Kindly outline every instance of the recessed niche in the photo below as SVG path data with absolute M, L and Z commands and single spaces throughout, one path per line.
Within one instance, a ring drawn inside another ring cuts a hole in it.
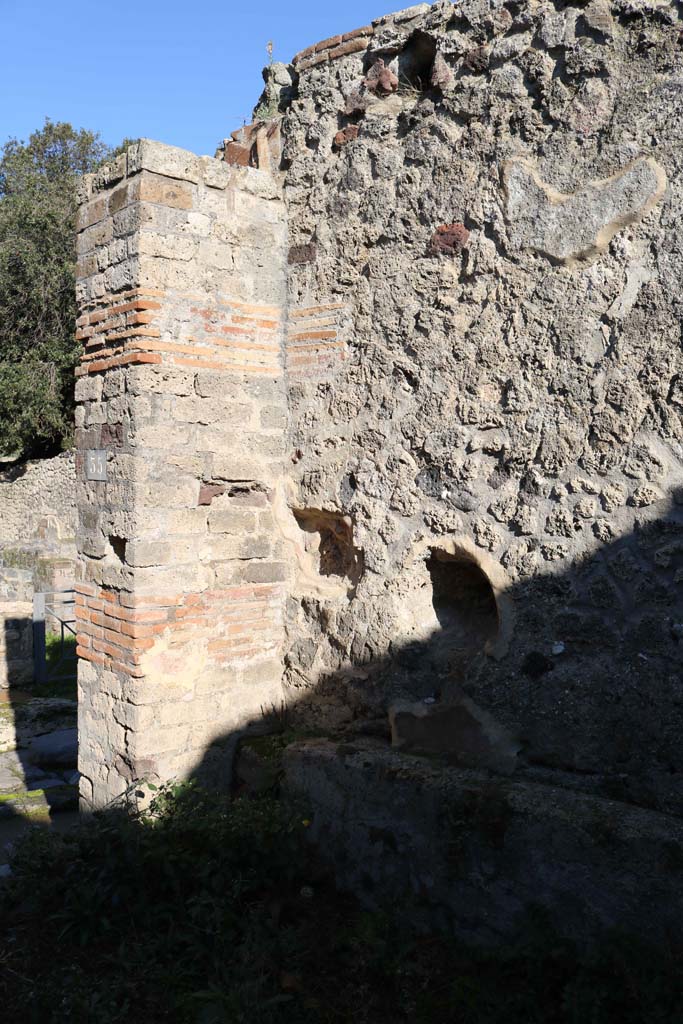
M 435 40 L 430 34 L 417 30 L 410 38 L 398 57 L 399 73 L 399 87 L 408 87 L 421 92 L 430 89 L 430 78 L 437 50 Z
M 109 536 L 109 545 L 111 553 L 122 563 L 125 563 L 126 559 L 126 539 L 116 536 Z
M 304 545 L 306 552 L 315 558 L 317 569 L 321 576 L 347 578 L 353 585 L 357 584 L 362 574 L 362 552 L 354 546 L 352 524 L 350 518 L 334 513 L 317 509 L 301 509 L 292 511 L 300 529 L 304 535 Z
M 431 548 L 425 562 L 431 587 L 431 601 L 436 627 L 431 639 L 432 661 L 444 668 L 448 667 L 465 681 L 468 666 L 476 655 L 491 649 L 499 632 L 499 612 L 495 592 L 487 575 L 474 560 L 464 553 L 451 554 L 437 548 Z

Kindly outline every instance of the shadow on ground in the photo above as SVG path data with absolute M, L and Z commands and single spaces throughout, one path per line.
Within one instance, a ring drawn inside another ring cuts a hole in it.
M 542 573 L 524 578 L 508 592 L 508 614 L 515 614 L 509 649 L 499 661 L 488 656 L 501 615 L 484 574 L 465 557 L 443 558 L 437 546 L 425 552 L 437 627 L 428 639 L 395 645 L 388 655 L 377 658 L 367 646 L 358 660 L 297 689 L 285 710 L 272 709 L 239 733 L 226 734 L 207 751 L 195 774 L 222 789 L 233 779 L 248 793 L 280 787 L 312 809 L 310 834 L 343 885 L 371 907 L 406 900 L 413 918 L 485 941 L 509 941 L 520 913 L 535 905 L 548 915 L 556 932 L 581 942 L 612 926 L 674 945 L 681 943 L 683 848 L 683 681 L 680 668 L 683 637 L 683 511 L 674 500 L 663 516 L 644 511 L 633 533 L 596 546 L 595 554 L 573 564 L 553 558 Z M 530 573 L 545 558 L 540 543 L 524 538 Z M 324 604 L 305 599 L 307 621 L 325 617 Z M 572 529 L 589 529 L 578 520 Z
M 75 662 L 70 662 L 57 639 L 48 636 L 47 651 L 48 679 L 40 684 L 26 674 L 26 638 L 32 636 L 32 619 L 12 617 L 4 619 L 4 655 L 7 661 L 8 688 L 0 691 L 0 863 L 6 862 L 7 846 L 21 833 L 24 824 L 51 824 L 59 818 L 59 827 L 73 821 L 77 808 L 77 751 Z
M 431 600 L 439 628 L 430 639 L 398 646 L 382 659 L 369 653 L 301 690 L 288 709 L 271 709 L 238 733 L 227 734 L 209 749 L 195 773 L 212 789 L 170 785 L 153 791 L 153 816 L 135 809 L 135 794 L 151 792 L 143 779 L 131 791 L 132 807 L 109 810 L 63 836 L 40 832 L 23 840 L 1 895 L 0 991 L 6 1008 L 28 1021 L 162 1022 L 309 1022 L 469 1021 L 483 1024 L 679 1022 L 683 1015 L 680 979 L 683 834 L 676 806 L 680 769 L 678 648 L 679 513 L 673 512 L 608 545 L 579 566 L 520 583 L 514 590 L 515 630 L 508 655 L 494 663 L 485 652 L 497 614 L 481 576 L 469 565 L 436 565 Z M 399 701 L 408 719 L 393 726 L 403 748 L 392 747 L 386 704 Z M 25 779 L 34 762 L 20 752 Z M 9 692 L 18 711 L 20 691 Z

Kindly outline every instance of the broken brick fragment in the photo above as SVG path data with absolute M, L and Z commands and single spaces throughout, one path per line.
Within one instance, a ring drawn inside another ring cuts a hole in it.
M 358 125 L 352 124 L 337 132 L 334 138 L 333 143 L 336 148 L 341 148 L 349 142 L 354 140 L 358 137 L 359 129 Z
M 387 96 L 397 91 L 399 83 L 397 77 L 390 69 L 386 67 L 382 58 L 378 58 L 368 71 L 365 81 L 366 86 L 369 91 L 379 96 Z
M 223 485 L 210 484 L 202 483 L 200 486 L 198 502 L 198 506 L 204 506 L 211 505 L 213 498 L 217 497 L 225 493 L 226 487 Z
M 456 255 L 463 251 L 467 244 L 470 233 L 466 227 L 459 221 L 454 223 L 437 227 L 430 241 L 429 248 L 430 255 Z
M 225 162 L 232 165 L 245 167 L 253 165 L 252 154 L 252 147 L 243 145 L 233 141 L 227 141 L 224 150 L 224 156 Z

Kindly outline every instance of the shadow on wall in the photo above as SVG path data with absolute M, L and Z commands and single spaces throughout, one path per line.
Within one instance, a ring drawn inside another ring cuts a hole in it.
M 474 560 L 435 541 L 421 553 L 427 570 L 429 600 L 437 625 L 431 636 L 321 676 L 284 709 L 265 709 L 263 717 L 211 746 L 195 773 L 203 783 L 246 793 L 282 786 L 311 808 L 311 837 L 334 867 L 337 879 L 371 905 L 404 898 L 429 928 L 435 921 L 486 941 L 515 934 L 520 912 L 534 904 L 544 908 L 561 934 L 582 940 L 614 926 L 677 942 L 681 937 L 680 874 L 683 858 L 680 643 L 683 639 L 678 591 L 683 574 L 683 520 L 675 503 L 666 516 L 641 522 L 633 533 L 601 546 L 592 557 L 552 575 L 522 581 L 502 596 Z M 501 598 L 515 606 L 516 617 L 507 654 L 495 659 L 500 632 L 509 624 L 509 607 L 501 617 Z M 508 690 L 506 704 L 495 699 L 502 681 Z M 334 728 L 320 727 L 332 704 Z
M 492 920 L 519 911 L 527 900 L 558 908 L 580 933 L 583 908 L 598 909 L 600 924 L 619 923 L 622 903 L 629 908 L 631 925 L 652 901 L 651 886 L 667 858 L 683 864 L 683 788 L 680 649 L 683 633 L 679 589 L 683 575 L 683 515 L 675 502 L 664 516 L 642 521 L 633 533 L 601 546 L 591 557 L 547 575 L 524 579 L 503 594 L 465 549 L 438 537 L 422 549 L 424 612 L 434 624 L 429 636 L 397 643 L 383 657 L 374 657 L 365 644 L 357 661 L 323 674 L 293 695 L 286 709 L 267 709 L 245 729 L 228 733 L 207 749 L 194 774 L 203 784 L 222 789 L 248 784 L 254 767 L 253 738 L 275 732 L 275 747 L 285 751 L 287 786 L 314 806 L 313 837 L 325 848 L 344 884 L 395 896 L 402 886 L 433 907 L 462 899 L 474 931 L 481 905 Z M 321 569 L 340 566 L 339 534 L 322 538 Z M 676 909 L 680 898 L 665 880 L 659 892 L 666 906 Z M 281 779 L 281 764 L 265 773 L 268 787 Z M 348 590 L 348 611 L 353 615 L 356 586 Z M 35 767 L 19 752 L 26 778 Z M 20 692 L 11 687 L 8 698 L 19 707 Z M 308 600 L 325 614 L 325 598 Z M 507 628 L 507 654 L 498 644 Z
M 27 464 L 25 458 L 21 456 L 14 459 L 0 460 L 0 471 L 4 479 L 8 482 L 13 482 L 26 474 L 27 470 Z
M 48 632 L 43 652 L 46 667 L 45 680 L 40 683 L 32 670 L 35 638 L 33 618 L 24 614 L 3 617 L 2 676 L 8 685 L 0 691 L 0 822 L 22 819 L 41 824 L 49 823 L 56 811 L 77 810 L 77 754 L 75 661 L 72 644 Z
M 426 568 L 422 589 L 409 595 L 413 617 L 429 624 L 419 639 L 393 643 L 389 652 L 377 657 L 369 645 L 359 645 L 362 654 L 310 679 L 307 684 L 288 688 L 286 718 L 295 727 L 374 735 L 389 744 L 391 731 L 388 712 L 393 703 L 404 716 L 418 715 L 421 742 L 428 754 L 442 754 L 450 763 L 497 770 L 500 762 L 490 749 L 493 734 L 508 750 L 515 746 L 514 771 L 541 781 L 683 817 L 683 680 L 680 669 L 683 626 L 683 511 L 674 499 L 664 514 L 656 517 L 644 508 L 634 532 L 600 545 L 592 555 L 567 565 L 567 560 L 547 562 L 548 573 L 525 578 L 505 590 L 483 568 L 494 561 L 471 545 L 471 554 L 441 537 L 430 542 L 419 555 Z M 230 757 L 241 732 L 227 735 L 208 751 L 198 773 L 225 786 L 230 774 Z M 334 622 L 330 601 L 315 595 L 303 598 L 307 621 Z M 321 574 L 344 559 L 333 541 L 321 555 Z M 353 579 L 344 616 L 352 618 L 359 579 Z M 443 726 L 445 709 L 455 708 L 450 738 Z M 439 719 L 439 739 L 428 743 L 429 721 Z M 395 741 L 410 749 L 412 741 L 397 734 L 396 714 L 392 714 Z M 308 640 L 309 647 L 328 643 L 321 629 Z M 542 544 L 529 537 L 523 538 L 531 556 Z M 267 728 L 267 716 L 245 732 Z

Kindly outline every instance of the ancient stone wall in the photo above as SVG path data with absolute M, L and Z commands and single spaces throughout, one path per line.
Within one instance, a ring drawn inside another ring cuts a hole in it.
M 0 473 L 0 602 L 30 601 L 35 590 L 59 589 L 71 585 L 75 577 L 76 567 L 75 535 L 76 523 L 74 452 L 66 452 L 49 459 L 34 460 L 7 466 Z
M 85 576 L 78 598 L 80 768 L 84 803 L 96 807 L 121 794 L 133 779 L 181 776 L 211 762 L 220 776 L 222 749 L 211 745 L 281 698 L 281 607 L 285 568 L 272 526 L 272 485 L 282 474 L 285 411 L 280 354 L 284 295 L 284 231 L 281 200 L 272 177 L 259 170 L 232 170 L 217 161 L 143 141 L 86 185 L 79 223 L 79 331 L 85 347 L 77 385 L 79 541 Z M 100 451 L 106 455 L 94 474 L 87 467 Z
M 397 698 L 439 698 L 464 692 L 516 732 L 528 764 L 600 780 L 627 799 L 670 808 L 683 807 L 681 713 L 683 406 L 681 395 L 683 70 L 681 4 L 595 0 L 588 4 L 466 2 L 425 4 L 379 20 L 356 34 L 326 41 L 297 56 L 282 121 L 284 194 L 289 218 L 289 305 L 316 308 L 319 351 L 341 340 L 334 359 L 288 380 L 294 506 L 346 518 L 363 561 L 362 577 L 341 594 L 289 603 L 289 673 L 296 695 L 327 696 L 327 721 L 367 716 Z M 485 628 L 462 615 L 464 579 L 460 562 L 492 579 L 506 642 L 493 644 Z M 451 583 L 436 578 L 430 557 L 451 562 Z M 443 646 L 449 606 L 451 637 Z
M 78 571 L 75 541 L 76 521 L 74 452 L 65 452 L 55 457 L 7 465 L 0 472 L 0 689 L 21 688 L 32 681 L 34 672 L 32 598 L 36 592 L 67 589 L 72 587 Z M 55 624 L 48 620 L 48 629 Z
M 74 539 L 76 530 L 76 515 L 74 491 L 74 451 L 68 451 L 52 458 L 33 460 L 9 466 L 0 471 L 0 506 L 2 513 L 0 520 L 0 547 L 16 543 L 21 544 L 39 536 L 50 528 L 51 522 L 46 523 L 42 520 L 55 521 L 55 527 L 61 537 Z
M 24 601 L 1 601 L 0 606 L 0 690 L 19 689 L 32 681 L 34 672 L 32 603 Z
M 287 703 L 307 721 L 331 727 L 385 717 L 396 701 L 465 708 L 471 721 L 498 723 L 521 771 L 560 785 L 589 784 L 592 792 L 666 810 L 682 810 L 680 641 L 683 636 L 683 400 L 681 396 L 683 83 L 680 4 L 625 0 L 572 4 L 437 0 L 307 48 L 291 64 L 268 69 L 262 109 L 276 116 L 234 133 L 214 161 L 143 141 L 87 187 L 79 235 L 84 362 L 78 386 L 80 449 L 107 452 L 108 481 L 85 481 L 85 460 L 78 463 L 81 540 L 86 576 L 81 598 L 82 767 L 86 800 L 100 804 L 136 777 L 190 772 L 206 750 L 278 698 L 283 668 Z

